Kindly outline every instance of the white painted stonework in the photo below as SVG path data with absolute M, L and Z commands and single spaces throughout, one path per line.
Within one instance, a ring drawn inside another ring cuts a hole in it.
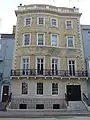
M 83 97 L 82 95 L 83 93 L 87 94 L 87 80 L 83 78 L 79 80 L 77 79 L 69 79 L 71 80 L 65 79 L 48 79 L 50 78 L 46 79 L 42 78 L 39 79 L 35 78 L 37 79 L 31 78 L 33 79 L 29 78 L 31 79 L 24 78 L 26 79 L 14 79 L 13 78 L 11 87 L 12 93 L 12 97 L 11 108 L 15 109 L 19 109 L 19 104 L 23 104 L 23 103 L 28 105 L 28 110 L 29 108 L 31 109 L 35 109 L 35 105 L 38 104 L 45 104 L 45 108 L 48 109 L 52 109 L 52 105 L 55 104 L 60 104 L 61 110 L 62 108 L 66 109 L 67 107 L 65 100 L 65 93 L 67 93 L 66 88 L 67 85 L 80 85 L 81 87 L 81 98 Z M 39 82 L 43 82 L 43 95 L 37 95 L 37 83 Z M 28 84 L 28 94 L 24 95 L 22 93 L 22 87 L 21 89 L 22 82 L 27 82 Z M 52 95 L 52 83 L 58 83 L 58 95 Z

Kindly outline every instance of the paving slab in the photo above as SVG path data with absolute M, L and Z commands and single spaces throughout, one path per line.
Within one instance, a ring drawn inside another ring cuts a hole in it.
M 75 117 L 65 117 L 61 118 L 63 117 L 57 118 L 0 118 L 0 120 L 90 120 L 90 117 L 79 117 L 73 116 Z
M 64 112 L 58 111 L 1 111 L 0 114 L 0 118 L 58 118 L 59 119 L 61 117 L 65 117 L 66 115 L 66 118 L 72 116 L 72 117 L 77 116 L 85 116 L 83 117 L 87 116 L 85 117 L 90 117 L 90 111 L 85 112 L 87 111 L 83 112 L 85 111 L 67 111 L 69 112 L 63 111 Z

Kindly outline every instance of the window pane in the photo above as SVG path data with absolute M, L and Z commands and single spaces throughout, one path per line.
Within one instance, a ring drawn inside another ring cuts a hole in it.
M 22 69 L 29 69 L 29 58 L 23 58 L 22 61 Z
M 73 44 L 73 37 L 68 37 L 68 47 L 74 47 Z
M 44 109 L 44 104 L 36 104 L 36 109 Z
M 29 45 L 30 39 L 30 34 L 26 34 L 25 36 L 24 34 L 24 45 Z
M 44 24 L 44 18 L 39 18 L 39 24 Z
M 56 19 L 52 19 L 52 26 L 56 26 Z
M 57 46 L 57 35 L 52 35 L 52 46 Z
M 43 94 L 43 83 L 37 83 L 37 94 Z
M 25 23 L 26 25 L 30 25 L 31 23 L 31 18 L 26 18 Z
M 23 64 L 23 69 L 26 69 L 25 64 Z
M 71 29 L 71 21 L 67 21 L 66 26 L 67 29 Z
M 53 104 L 53 109 L 60 109 L 60 104 Z
M 44 43 L 43 44 L 44 38 L 44 34 L 38 34 L 38 45 L 43 45 Z
M 28 84 L 24 82 L 23 84 L 22 82 L 22 94 L 28 94 Z
M 40 58 L 37 58 L 37 64 L 40 64 Z
M 58 83 L 52 83 L 52 94 L 58 94 Z
M 75 60 L 69 60 L 69 74 L 71 75 L 75 75 Z
M 72 60 L 72 64 L 75 64 L 75 62 L 76 61 Z

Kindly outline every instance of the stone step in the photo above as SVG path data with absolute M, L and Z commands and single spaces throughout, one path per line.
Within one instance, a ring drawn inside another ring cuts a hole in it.
M 4 102 L 0 102 L 0 111 L 5 111 L 6 109 L 6 103 Z
M 84 110 L 84 111 L 88 109 L 86 108 L 85 104 L 81 101 L 69 101 L 69 105 L 67 109 L 70 110 Z

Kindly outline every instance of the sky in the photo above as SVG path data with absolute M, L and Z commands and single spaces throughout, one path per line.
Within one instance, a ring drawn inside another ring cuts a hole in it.
M 77 6 L 82 14 L 80 21 L 81 25 L 82 24 L 90 25 L 90 0 L 0 0 L 0 33 L 12 33 L 12 29 L 13 25 L 16 25 L 16 21 L 15 10 L 17 10 L 17 6 L 21 3 L 24 5 L 31 4 L 45 4 L 54 5 L 60 7 L 71 7 L 71 8 L 75 6 L 76 8 Z

